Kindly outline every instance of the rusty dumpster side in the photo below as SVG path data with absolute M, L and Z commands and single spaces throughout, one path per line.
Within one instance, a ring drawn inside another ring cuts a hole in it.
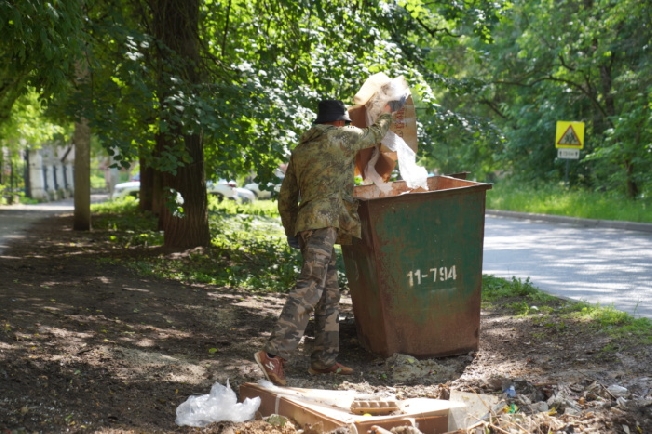
M 393 182 L 393 196 L 379 197 L 379 190 L 373 185 L 357 186 L 354 194 L 360 200 L 359 212 L 362 224 L 362 239 L 354 239 L 354 244 L 342 246 L 343 256 L 351 293 L 357 333 L 362 346 L 372 352 L 386 357 L 396 353 L 407 354 L 422 358 L 466 353 L 478 349 L 482 272 L 482 262 L 486 192 L 492 185 L 443 176 L 435 176 L 428 179 L 429 190 L 404 194 L 408 190 L 404 182 Z

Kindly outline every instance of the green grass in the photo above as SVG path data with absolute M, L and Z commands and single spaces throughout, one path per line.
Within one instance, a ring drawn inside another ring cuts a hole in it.
M 163 234 L 156 230 L 157 220 L 153 214 L 139 211 L 136 199 L 129 197 L 121 200 L 106 202 L 92 205 L 93 217 L 92 222 L 94 229 L 106 231 L 108 240 L 118 248 L 145 247 L 161 246 L 163 239 Z
M 636 344 L 652 344 L 652 322 L 647 318 L 638 318 L 615 309 L 611 306 L 602 306 L 588 303 L 569 300 L 563 300 L 548 294 L 536 288 L 530 284 L 529 279 L 523 280 L 515 278 L 508 280 L 488 275 L 483 275 L 482 303 L 483 309 L 491 309 L 501 307 L 507 308 L 512 314 L 525 317 L 529 317 L 545 328 L 553 328 L 559 331 L 567 328 L 570 323 L 579 323 L 591 327 L 596 331 L 607 333 L 612 338 Z
M 558 215 L 583 218 L 648 223 L 652 223 L 652 198 L 641 198 L 634 200 L 613 194 L 591 192 L 568 188 L 558 185 L 550 185 L 537 188 L 525 185 L 516 185 L 506 182 L 502 182 L 493 185 L 492 189 L 487 192 L 487 209 L 515 211 Z

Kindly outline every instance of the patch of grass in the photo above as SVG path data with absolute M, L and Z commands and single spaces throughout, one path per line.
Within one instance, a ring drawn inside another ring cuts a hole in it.
M 32 205 L 38 204 L 42 202 L 41 200 L 34 198 L 24 197 L 20 197 L 19 199 L 21 204 Z
M 213 197 L 209 197 L 209 212 L 224 213 L 231 215 L 239 214 L 241 213 L 254 216 L 268 217 L 273 218 L 280 217 L 278 210 L 278 205 L 277 201 L 269 200 L 258 200 L 249 204 L 244 204 L 231 200 L 225 200 L 219 201 Z
M 516 314 L 516 315 L 523 316 L 530 314 L 530 304 L 525 301 L 518 301 L 516 302 L 508 303 L 507 302 L 506 307 Z
M 529 278 L 523 281 L 514 277 L 510 281 L 508 280 L 488 275 L 484 275 L 483 277 L 482 300 L 488 302 L 494 302 L 498 300 L 513 297 L 523 297 L 532 295 L 533 296 L 540 292 L 533 287 L 529 280 Z
M 559 215 L 572 217 L 607 220 L 637 222 L 652 223 L 652 198 L 644 197 L 633 200 L 614 193 L 599 193 L 558 185 L 531 186 L 522 184 L 517 185 L 507 182 L 501 182 L 493 185 L 492 189 L 487 192 L 487 209 L 504 210 Z
M 252 204 L 240 204 L 234 201 L 224 200 L 220 202 L 210 197 L 209 204 L 209 227 L 211 235 L 211 247 L 204 249 L 199 249 L 176 255 L 155 256 L 147 255 L 123 263 L 142 275 L 152 275 L 192 283 L 206 284 L 226 288 L 236 288 L 262 292 L 288 292 L 293 286 L 300 267 L 300 252 L 288 246 L 275 201 L 258 201 Z M 128 198 L 94 206 L 94 228 L 107 231 L 107 240 L 120 248 L 161 246 L 163 241 L 162 234 L 152 229 L 158 225 L 155 217 L 139 211 L 136 200 Z M 346 277 L 341 272 L 341 284 L 346 285 Z
M 93 227 L 99 230 L 118 231 L 128 231 L 137 232 L 150 231 L 157 226 L 157 222 L 156 218 L 152 213 L 142 212 L 138 207 L 138 201 L 132 197 L 128 197 L 123 199 L 105 202 L 91 205 L 91 210 L 93 213 Z
M 270 201 L 258 201 L 250 205 L 238 205 L 224 201 L 212 206 L 209 215 L 209 222 L 212 239 L 212 247 L 207 254 L 213 256 L 213 260 L 217 260 L 216 267 L 205 266 L 212 262 L 209 257 L 196 257 L 194 267 L 189 267 L 203 272 L 203 278 L 214 277 L 209 283 L 227 287 L 236 287 L 253 290 L 287 292 L 292 286 L 297 275 L 300 262 L 300 253 L 287 245 L 285 234 L 276 210 L 267 205 Z M 199 277 L 194 274 L 193 279 Z
M 636 318 L 624 312 L 619 311 L 610 306 L 593 305 L 588 303 L 563 300 L 548 294 L 532 286 L 527 278 L 524 282 L 514 277 L 510 280 L 499 278 L 494 276 L 484 275 L 483 280 L 482 300 L 484 309 L 490 309 L 496 307 L 507 308 L 512 314 L 522 316 L 531 316 L 533 322 L 547 329 L 553 329 L 558 332 L 572 328 L 573 324 L 591 327 L 597 332 L 605 333 L 623 345 L 627 342 L 632 345 L 643 344 L 652 344 L 652 322 L 647 318 Z
M 652 321 L 644 317 L 636 318 L 624 312 L 617 310 L 611 306 L 606 306 L 594 305 L 583 302 L 570 304 L 565 307 L 565 311 L 569 316 L 593 323 L 598 328 L 609 333 L 610 336 L 620 339 L 632 337 L 642 343 L 647 344 L 652 344 Z
M 93 204 L 91 208 L 93 215 L 92 223 L 95 230 L 103 230 L 107 232 L 107 239 L 118 248 L 143 247 L 149 247 L 161 245 L 163 240 L 163 233 L 154 229 L 157 227 L 157 218 L 151 213 L 139 211 L 137 200 L 131 197 L 124 199 L 97 204 Z

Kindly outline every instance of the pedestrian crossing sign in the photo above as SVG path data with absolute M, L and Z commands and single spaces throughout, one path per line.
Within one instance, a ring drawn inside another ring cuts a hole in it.
M 557 121 L 556 128 L 556 148 L 566 148 L 583 149 L 584 145 L 584 122 L 564 121 Z

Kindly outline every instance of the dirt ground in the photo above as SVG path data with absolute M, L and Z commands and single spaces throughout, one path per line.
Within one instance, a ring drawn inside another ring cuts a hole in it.
M 72 216 L 54 217 L 31 229 L 27 238 L 13 244 L 0 258 L 0 433 L 42 432 L 157 433 L 179 432 L 234 433 L 294 433 L 304 428 L 287 425 L 282 429 L 262 420 L 240 423 L 216 422 L 205 428 L 178 427 L 175 422 L 175 409 L 192 394 L 207 394 L 213 382 L 229 383 L 236 392 L 242 382 L 255 382 L 263 377 L 252 356 L 260 348 L 283 304 L 283 295 L 262 296 L 246 292 L 140 277 L 113 259 L 133 255 L 159 255 L 158 250 L 116 250 L 104 232 L 78 233 L 71 230 Z M 397 369 L 400 357 L 384 360 L 364 350 L 357 341 L 349 296 L 343 295 L 340 361 L 356 369 L 354 377 L 311 376 L 307 373 L 311 326 L 296 358 L 286 366 L 289 387 L 352 390 L 368 393 L 390 392 L 400 399 L 415 397 L 446 398 L 453 390 L 502 396 L 503 388 L 513 383 L 517 397 L 505 400 L 505 407 L 517 408 L 520 419 L 500 409 L 482 427 L 488 432 L 545 432 L 652 433 L 652 349 L 614 340 L 581 323 L 512 316 L 500 310 L 482 310 L 480 348 L 476 353 L 421 362 L 426 369 L 408 374 Z M 439 366 L 436 376 L 427 366 Z

